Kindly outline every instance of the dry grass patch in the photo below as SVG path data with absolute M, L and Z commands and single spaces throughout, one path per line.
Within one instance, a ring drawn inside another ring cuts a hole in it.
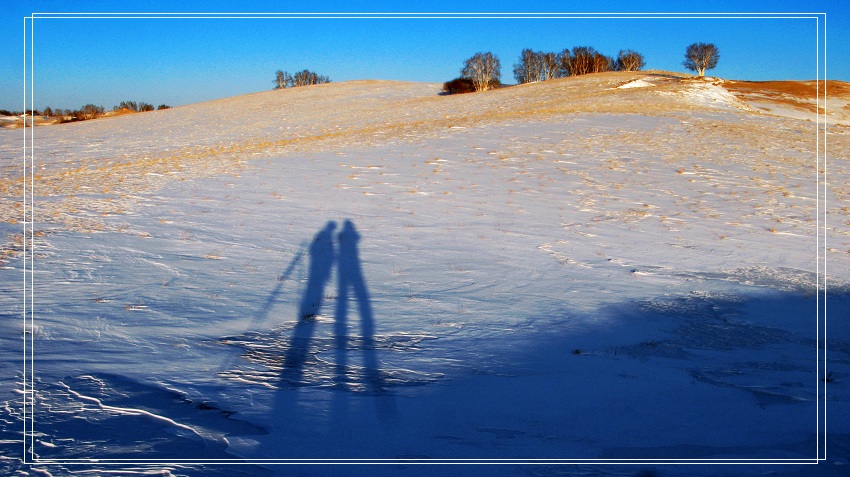
M 835 80 L 817 81 L 728 81 L 723 83 L 723 87 L 733 93 L 755 93 L 769 95 L 786 95 L 809 100 L 815 100 L 819 94 L 822 98 L 825 92 L 830 97 L 841 97 L 850 99 L 850 83 Z

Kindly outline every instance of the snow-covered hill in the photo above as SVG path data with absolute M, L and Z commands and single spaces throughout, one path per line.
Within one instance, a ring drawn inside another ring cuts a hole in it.
M 587 75 L 458 96 L 440 96 L 440 85 L 364 80 L 266 92 L 166 110 L 35 129 L 33 203 L 25 203 L 20 131 L 1 131 L 0 230 L 6 240 L 2 255 L 2 442 L 4 471 L 70 475 L 109 470 L 124 475 L 339 475 L 468 475 L 472 467 L 423 465 L 438 462 L 519 462 L 483 468 L 490 475 L 840 475 L 850 466 L 850 328 L 850 228 L 846 206 L 850 191 L 850 130 L 835 121 L 819 135 L 818 122 L 766 114 L 721 81 L 696 81 L 665 71 Z M 285 466 L 284 460 L 377 459 L 386 466 Z M 32 233 L 24 236 L 25 209 L 33 213 Z M 758 465 L 708 465 L 739 461 Z

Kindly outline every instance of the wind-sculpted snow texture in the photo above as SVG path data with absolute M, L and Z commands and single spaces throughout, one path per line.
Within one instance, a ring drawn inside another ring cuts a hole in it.
M 439 85 L 362 81 L 267 92 L 162 111 L 35 129 L 33 234 L 23 236 L 23 131 L 0 131 L 2 264 L 2 473 L 25 475 L 87 475 L 106 471 L 124 475 L 465 475 L 483 470 L 490 475 L 842 475 L 850 466 L 850 331 L 844 318 L 850 313 L 849 131 L 833 124 L 819 140 L 816 122 L 759 113 L 717 83 L 697 82 L 669 73 L 592 74 L 459 96 L 441 96 Z M 380 459 L 390 465 L 286 467 L 284 459 Z M 517 459 L 523 464 L 473 467 L 418 465 L 454 459 Z M 32 321 L 24 318 L 24 267 L 32 265 Z M 791 465 L 705 465 L 715 460 L 791 460 Z M 826 460 L 814 466 L 800 461 L 817 459 L 826 408 Z M 24 338 L 32 354 L 24 387 Z M 661 465 L 684 458 L 701 465 Z M 40 463 L 23 465 L 24 451 Z M 24 416 L 33 426 L 24 442 Z M 600 465 L 605 458 L 630 465 Z

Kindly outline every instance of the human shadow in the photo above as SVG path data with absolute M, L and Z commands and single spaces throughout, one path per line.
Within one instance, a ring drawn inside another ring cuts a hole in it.
M 339 243 L 337 278 L 338 282 L 334 330 L 336 353 L 336 383 L 338 387 L 346 388 L 353 382 L 362 386 L 363 390 L 371 394 L 380 394 L 386 392 L 375 353 L 374 332 L 375 328 L 370 296 L 363 274 L 358 247 L 360 236 L 351 220 L 346 220 L 338 237 Z M 349 294 L 356 298 L 360 320 L 360 338 L 359 347 L 362 351 L 363 367 L 361 376 L 350 376 L 347 357 L 351 341 L 348 332 Z
M 340 424 L 348 421 L 352 393 L 372 397 L 379 417 L 386 422 L 397 415 L 393 396 L 388 392 L 386 375 L 381 371 L 376 351 L 375 332 L 375 319 L 370 296 L 364 275 L 358 245 L 361 238 L 352 221 L 346 219 L 340 233 L 334 237 L 336 222 L 329 222 L 318 232 L 309 248 L 309 274 L 306 288 L 299 307 L 298 318 L 281 363 L 280 384 L 293 391 L 305 386 L 335 389 L 330 416 L 333 422 Z M 317 325 L 322 327 L 322 304 L 330 296 L 325 291 L 335 266 L 337 284 L 333 329 L 321 333 L 316 331 Z M 282 392 L 278 397 L 278 408 L 295 417 L 299 399 L 297 392 Z M 357 301 L 356 310 L 360 320 L 358 333 L 349 333 L 351 299 Z M 333 364 L 321 357 L 323 353 L 333 351 Z M 313 336 L 328 332 L 332 333 L 332 339 Z
M 316 318 L 321 309 L 327 283 L 330 277 L 335 258 L 333 239 L 333 233 L 336 228 L 336 222 L 330 221 L 317 233 L 309 247 L 309 274 L 306 289 L 299 307 L 298 319 L 283 360 L 283 371 L 288 382 L 295 383 L 300 382 L 316 323 Z

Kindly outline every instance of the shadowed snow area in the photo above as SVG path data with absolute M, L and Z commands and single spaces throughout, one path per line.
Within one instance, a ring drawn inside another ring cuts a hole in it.
M 664 71 L 587 75 L 458 96 L 442 96 L 439 85 L 362 80 L 265 92 L 154 112 L 34 129 L 33 233 L 24 234 L 22 132 L 0 131 L 4 176 L 0 183 L 2 303 L 0 470 L 17 475 L 86 475 L 105 471 L 129 475 L 468 475 L 475 467 L 419 465 L 453 460 L 515 460 L 522 464 L 486 466 L 487 475 L 689 476 L 738 475 L 838 476 L 850 469 L 850 327 L 850 225 L 848 221 L 850 129 L 833 121 L 819 139 L 817 122 L 765 114 L 722 81 L 698 81 Z M 280 466 L 286 461 L 379 459 L 385 466 Z M 25 320 L 24 279 L 32 279 L 32 320 Z M 737 459 L 754 465 L 710 465 Z

